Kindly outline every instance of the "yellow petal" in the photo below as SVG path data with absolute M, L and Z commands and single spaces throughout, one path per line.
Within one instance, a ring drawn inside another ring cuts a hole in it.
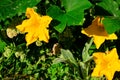
M 42 15 L 41 20 L 43 23 L 42 22 L 43 26 L 45 26 L 47 29 L 52 19 L 51 17 L 47 16 L 43 16 Z
M 115 61 L 113 60 L 118 60 L 118 56 L 116 48 L 114 48 L 110 51 L 109 52 L 106 56 L 106 57 L 108 61 L 113 61 L 111 60 Z
M 104 75 L 100 73 L 101 69 L 101 66 L 97 65 L 94 69 L 91 75 L 91 76 L 98 77 L 102 77 Z
M 93 71 L 92 76 L 94 76 L 98 77 L 103 76 L 103 73 L 101 72 L 104 68 L 105 70 L 106 64 L 107 63 L 103 63 L 104 59 L 104 58 L 106 55 L 102 52 L 97 52 L 93 54 L 93 57 L 96 64 L 97 64 Z
M 114 76 L 115 70 L 113 73 L 110 69 L 110 71 L 105 71 L 104 74 L 106 76 L 107 80 L 112 80 L 112 79 Z
M 107 38 L 106 36 L 106 40 L 117 39 L 117 37 L 115 33 L 110 34 Z
M 87 33 L 84 29 L 80 32 L 83 34 L 88 35 L 86 36 L 91 37 L 93 36 L 88 34 L 90 33 Z
M 97 50 L 105 40 L 105 37 L 103 36 L 93 36 L 94 42 L 96 46 Z
M 48 43 L 49 37 L 49 35 L 48 30 L 43 30 L 39 33 L 38 37 L 40 41 L 44 41 Z M 41 34 L 42 31 L 43 34 Z
M 34 16 L 38 16 L 38 15 L 34 10 L 33 8 L 27 8 L 26 13 L 27 18 L 30 18 Z
M 120 61 L 119 59 L 116 63 L 115 61 L 115 67 L 116 71 L 120 71 Z M 113 69 L 114 69 L 114 68 L 113 67 Z
M 102 52 L 97 52 L 93 54 L 93 57 L 96 64 L 100 64 L 101 62 L 101 60 L 103 60 L 105 56 L 106 55 Z
M 27 43 L 26 46 L 27 46 L 36 41 L 37 39 L 37 37 L 35 37 L 31 34 L 30 33 L 25 35 L 27 36 L 25 38 Z

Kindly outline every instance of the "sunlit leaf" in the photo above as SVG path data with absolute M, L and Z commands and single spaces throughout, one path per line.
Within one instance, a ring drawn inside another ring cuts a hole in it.
M 84 21 L 84 11 L 82 11 L 77 9 L 72 11 L 71 11 L 67 13 L 66 12 L 67 20 L 67 24 L 68 26 L 73 25 L 82 25 Z
M 75 1 L 71 0 L 70 1 L 68 0 L 63 0 L 61 1 L 65 9 L 65 10 L 60 9 L 59 7 L 54 5 L 50 7 L 47 11 L 47 14 L 53 18 L 54 19 L 58 20 L 60 22 L 55 28 L 57 31 L 61 33 L 65 28 L 66 26 L 77 25 L 82 25 L 84 21 L 84 10 L 88 9 L 89 7 L 90 9 L 91 3 L 87 0 L 73 0 Z
M 47 10 L 47 14 L 51 16 L 52 18 L 56 19 L 60 16 L 64 14 L 64 12 L 57 6 L 54 5 L 48 8 L 50 9 Z
M 103 23 L 106 30 L 109 34 L 113 33 L 119 30 L 120 30 L 120 18 L 112 17 L 106 17 L 105 19 L 104 17 Z
M 111 15 L 119 17 L 117 16 L 120 16 L 120 13 L 118 3 L 117 5 L 116 1 L 112 0 L 103 0 L 103 1 L 97 4 L 97 5 L 101 7 L 110 13 Z
M 72 11 L 76 9 L 81 9 L 79 10 L 83 11 L 91 6 L 90 2 L 87 0 L 73 0 L 75 1 L 71 0 L 62 0 L 62 2 L 67 12 Z
M 61 33 L 65 28 L 66 26 L 66 18 L 65 14 L 59 7 L 54 5 L 55 6 L 51 6 L 47 11 L 47 14 L 51 16 L 53 18 L 59 21 L 61 23 L 56 26 L 55 27 L 56 30 Z

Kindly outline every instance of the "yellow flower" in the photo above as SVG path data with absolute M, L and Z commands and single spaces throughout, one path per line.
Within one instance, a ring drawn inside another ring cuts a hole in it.
M 113 77 L 115 72 L 118 71 L 120 71 L 120 60 L 119 60 L 116 48 L 113 48 L 112 50 L 107 53 L 99 52 L 94 53 L 93 56 L 94 60 L 96 64 L 96 65 L 92 73 L 92 76 L 99 77 L 105 75 L 108 80 L 112 80 Z
M 47 16 L 41 16 L 36 13 L 33 8 L 27 8 L 26 13 L 26 15 L 28 19 L 24 20 L 21 25 L 16 26 L 16 27 L 19 31 L 23 33 L 27 33 L 25 38 L 27 43 L 26 45 L 28 46 L 29 45 L 37 40 L 43 41 L 48 43 L 49 37 L 49 33 L 48 29 L 47 29 L 52 19 L 51 17 Z
M 109 35 L 107 33 L 105 30 L 103 25 L 100 21 L 100 17 L 98 17 L 100 16 L 96 17 L 93 21 L 91 25 L 81 31 L 81 33 L 82 33 L 88 36 L 89 37 L 93 37 L 94 41 L 95 44 L 97 49 L 99 48 L 102 43 L 106 40 L 118 39 L 117 38 L 117 36 L 113 33 Z M 102 19 L 103 19 L 103 18 L 102 17 Z

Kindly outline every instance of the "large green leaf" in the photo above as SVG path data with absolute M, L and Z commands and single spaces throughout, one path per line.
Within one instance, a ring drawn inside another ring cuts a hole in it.
M 67 20 L 67 24 L 68 26 L 73 25 L 82 25 L 84 21 L 84 12 L 80 10 L 76 9 L 76 10 L 71 11 L 67 13 L 66 12 Z
M 97 4 L 97 5 L 101 7 L 107 11 L 112 15 L 117 17 L 120 16 L 120 14 L 119 7 L 117 2 L 113 0 L 103 0 L 103 1 Z
M 57 20 L 61 23 L 54 28 L 59 32 L 62 32 L 65 28 L 67 24 L 67 26 L 76 25 L 82 25 L 84 21 L 84 10 L 89 8 L 91 5 L 91 3 L 87 0 L 62 0 L 62 3 L 65 9 L 65 10 L 60 9 L 59 7 L 54 5 L 50 7 L 47 11 L 48 16 L 49 15 L 54 19 L 55 19 Z
M 65 9 L 67 12 L 72 11 L 76 9 L 81 9 L 79 10 L 83 11 L 91 6 L 90 2 L 87 0 L 62 0 L 62 4 L 64 5 Z
M 47 11 L 47 14 L 51 16 L 52 18 L 56 19 L 60 16 L 64 14 L 64 12 L 57 6 L 53 5 L 50 7 L 49 8 Z
M 42 0 L 0 0 L 0 11 L 1 9 L 0 14 L 0 21 L 3 20 L 7 19 L 5 18 L 10 18 L 16 15 L 16 14 L 20 14 L 25 13 L 27 7 L 33 7 L 34 6 Z
M 104 17 L 103 23 L 106 30 L 109 34 L 113 33 L 120 29 L 120 16 L 119 18 L 113 17 L 106 17 L 105 19 Z
M 66 17 L 64 12 L 57 6 L 54 5 L 52 6 L 47 10 L 47 14 L 51 16 L 53 18 L 59 21 L 61 23 L 59 24 L 56 26 L 55 25 L 55 29 L 59 32 L 61 32 L 65 29 L 66 23 Z

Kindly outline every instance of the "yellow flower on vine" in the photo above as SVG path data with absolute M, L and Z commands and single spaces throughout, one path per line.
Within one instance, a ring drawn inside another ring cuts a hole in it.
M 113 33 L 109 35 L 110 34 L 107 34 L 106 30 L 105 30 L 103 25 L 100 21 L 100 17 L 98 15 L 92 22 L 92 24 L 86 28 L 81 31 L 81 33 L 82 33 L 88 36 L 89 37 L 93 37 L 94 41 L 95 44 L 97 49 L 98 49 L 105 40 L 110 40 L 117 39 L 117 36 Z M 101 21 L 103 19 L 102 17 Z
M 37 40 L 43 41 L 48 43 L 49 37 L 49 30 L 46 28 L 48 28 L 50 23 L 52 19 L 51 17 L 47 16 L 41 16 L 36 13 L 33 8 L 27 8 L 26 13 L 26 15 L 28 19 L 24 20 L 21 25 L 16 26 L 16 27 L 19 31 L 23 33 L 27 33 L 25 37 L 27 44 L 26 43 L 27 46 L 36 41 Z
M 93 58 L 96 64 L 96 65 L 92 73 L 92 76 L 97 77 L 99 77 L 105 75 L 108 80 L 112 80 L 113 77 L 115 72 L 118 71 L 120 71 L 120 60 L 118 56 L 116 48 L 111 49 L 113 50 L 106 52 L 108 53 L 100 52 L 93 53 Z

